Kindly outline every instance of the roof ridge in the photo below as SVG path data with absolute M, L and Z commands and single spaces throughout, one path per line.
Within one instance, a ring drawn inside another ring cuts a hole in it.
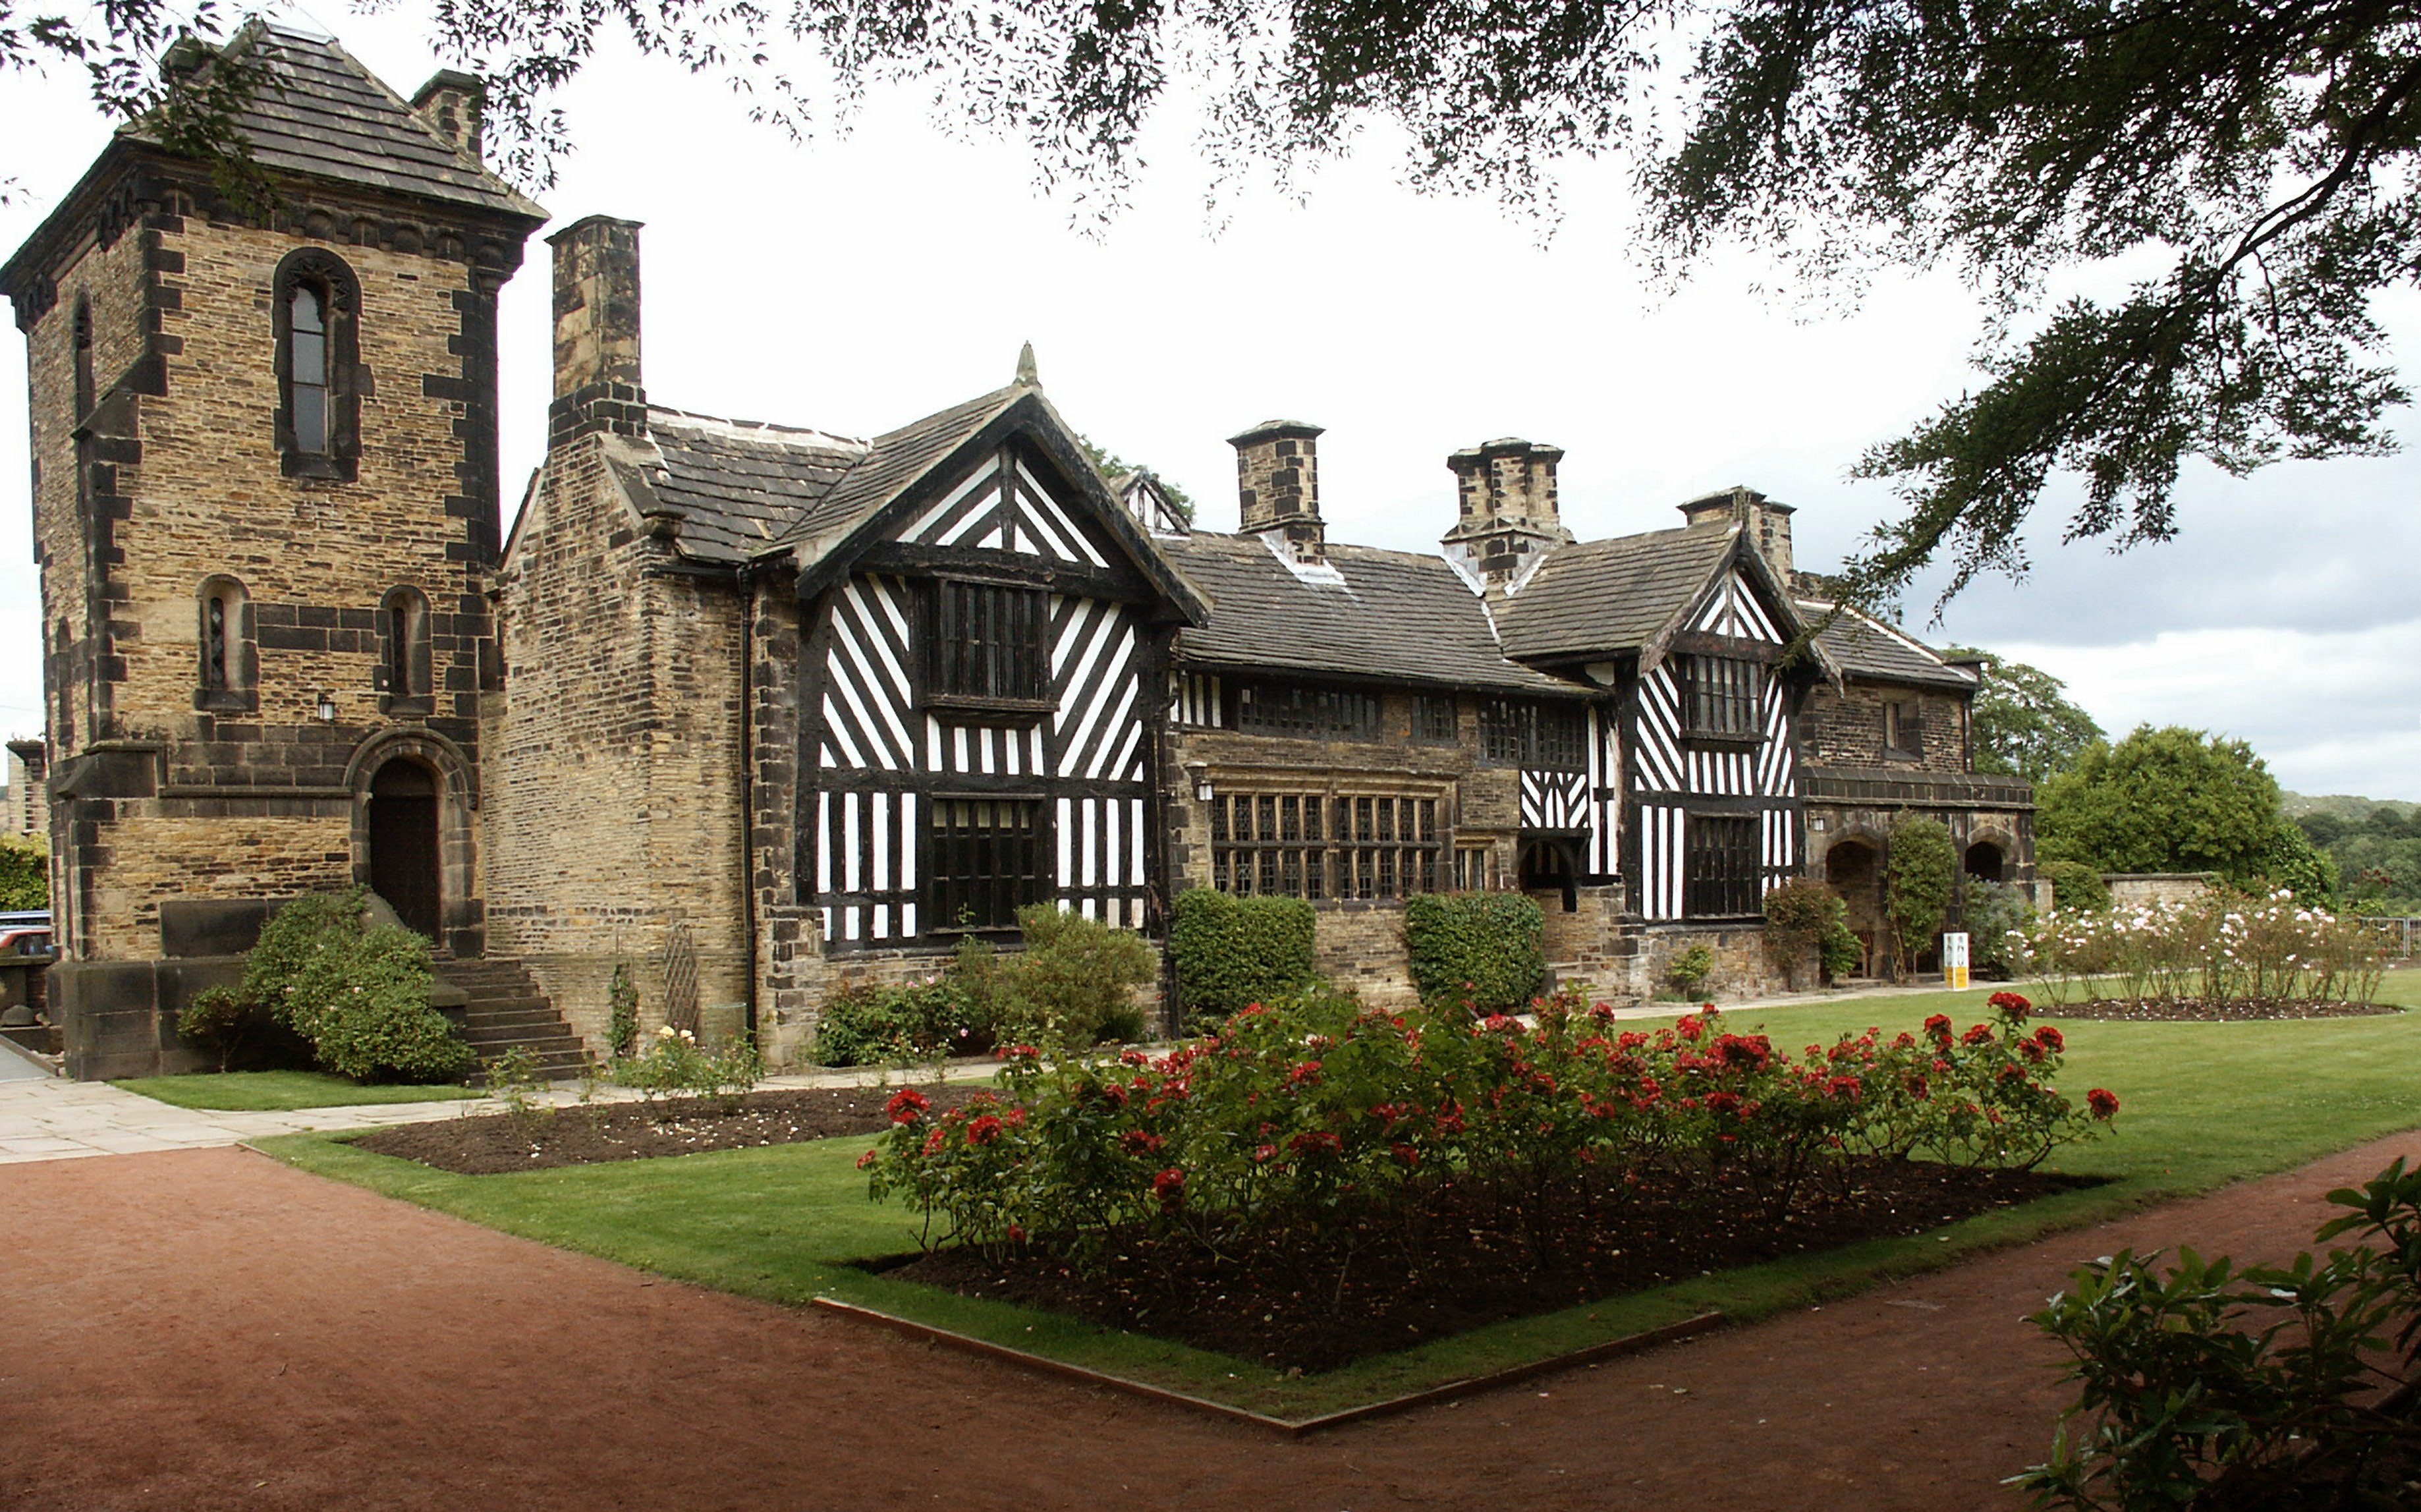
M 787 436 L 815 437 L 844 449 L 866 450 L 873 444 L 867 438 L 843 435 L 814 427 L 709 414 L 660 403 L 651 399 L 648 402 L 651 416 L 660 414 L 671 417 L 676 425 L 684 422 L 750 432 L 773 432 Z

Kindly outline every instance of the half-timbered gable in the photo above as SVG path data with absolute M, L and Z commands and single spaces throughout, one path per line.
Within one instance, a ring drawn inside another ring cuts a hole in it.
M 1623 880 L 1632 912 L 1650 922 L 1756 917 L 1767 889 L 1797 872 L 1804 845 L 1794 717 L 1809 676 L 1789 654 L 1801 625 L 1784 585 L 1735 521 L 1714 517 L 1680 529 L 1561 547 L 1507 596 L 1496 615 L 1507 654 L 1539 667 L 1576 673 L 1617 691 L 1617 748 L 1628 756 L 1614 778 L 1597 787 L 1595 872 Z
M 801 800 L 795 862 L 802 899 L 817 911 L 827 948 L 837 952 L 952 943 L 965 933 L 1012 930 L 1016 907 L 1045 899 L 1119 926 L 1142 927 L 1151 912 L 1160 848 L 1151 798 L 1168 631 L 1195 611 L 1192 591 L 1169 572 L 1031 382 L 1023 382 L 877 440 L 790 538 L 820 553 L 799 566 L 807 640 L 799 679 Z

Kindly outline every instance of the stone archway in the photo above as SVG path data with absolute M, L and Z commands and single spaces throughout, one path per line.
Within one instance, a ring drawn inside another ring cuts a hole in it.
M 1998 882 L 2007 881 L 2007 856 L 2002 846 L 1991 840 L 1980 840 L 1968 846 L 1963 853 L 1962 871 L 1968 879 Z
M 1860 940 L 1865 951 L 1864 974 L 1872 975 L 1887 946 L 1883 912 L 1882 853 L 1879 846 L 1863 838 L 1843 837 L 1835 841 L 1824 855 L 1824 880 L 1846 907 L 1846 926 Z
M 476 774 L 461 748 L 445 737 L 420 726 L 383 731 L 358 746 L 348 767 L 346 786 L 353 792 L 353 880 L 378 892 L 413 928 L 427 933 L 441 955 L 475 959 L 484 954 L 483 908 L 476 891 L 475 838 Z M 390 896 L 389 886 L 407 896 Z
M 1522 891 L 1534 896 L 1544 895 L 1559 896 L 1564 913 L 1576 911 L 1579 866 L 1576 843 L 1561 837 L 1544 836 L 1524 840 L 1518 856 L 1518 885 Z
M 444 905 L 443 867 L 438 818 L 438 781 L 435 773 L 420 760 L 399 756 L 383 763 L 371 776 L 367 794 L 367 842 L 369 886 L 408 927 L 434 941 L 442 938 Z

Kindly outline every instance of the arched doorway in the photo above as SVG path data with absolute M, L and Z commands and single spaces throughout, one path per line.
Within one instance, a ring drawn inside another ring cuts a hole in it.
M 1845 925 L 1860 940 L 1866 954 L 1865 973 L 1875 971 L 1882 933 L 1882 883 L 1879 850 L 1864 841 L 1848 839 L 1836 841 L 1825 854 L 1825 881 L 1846 906 Z
M 2001 847 L 1991 842 L 1979 842 L 1967 848 L 1964 853 L 1963 871 L 1968 878 L 1997 882 L 2006 881 L 2006 859 Z
M 1563 912 L 1575 912 L 1577 904 L 1577 867 L 1568 844 L 1554 839 L 1535 839 L 1523 844 L 1519 856 L 1518 876 L 1520 889 L 1528 894 L 1555 893 L 1561 896 Z
M 438 824 L 438 786 L 435 772 L 418 761 L 398 757 L 378 768 L 369 786 L 367 834 L 369 885 L 393 910 L 403 924 L 433 941 L 441 940 L 441 856 Z

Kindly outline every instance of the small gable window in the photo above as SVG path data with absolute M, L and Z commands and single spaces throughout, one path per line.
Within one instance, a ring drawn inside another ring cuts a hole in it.
M 1684 733 L 1691 736 L 1752 740 L 1759 735 L 1758 706 L 1761 700 L 1763 669 L 1757 662 L 1713 656 L 1695 655 L 1682 658 L 1681 674 L 1684 700 Z
M 257 709 L 257 656 L 251 608 L 243 585 L 232 577 L 217 576 L 204 582 L 198 595 L 196 709 L 240 713 Z
M 1882 703 L 1885 758 L 1905 760 L 1921 759 L 1923 753 L 1923 728 L 1919 705 L 1914 700 L 1889 700 Z
M 358 364 L 358 283 L 344 261 L 323 249 L 310 248 L 290 255 L 279 267 L 274 283 L 273 310 L 279 397 L 275 435 L 287 475 L 350 481 L 357 475 L 359 401 L 368 382 Z
M 1047 608 L 1043 590 L 1012 585 L 944 579 L 936 585 L 929 703 L 977 708 L 1039 710 L 1047 706 Z

